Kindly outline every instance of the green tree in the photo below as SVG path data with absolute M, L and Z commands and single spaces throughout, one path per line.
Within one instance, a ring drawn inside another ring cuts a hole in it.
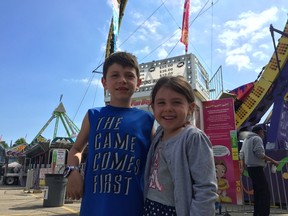
M 24 138 L 21 138 L 17 139 L 13 145 L 13 147 L 18 146 L 16 145 L 27 144 L 26 139 Z
M 0 141 L 0 145 L 2 145 L 4 149 L 6 149 L 10 146 L 4 141 Z

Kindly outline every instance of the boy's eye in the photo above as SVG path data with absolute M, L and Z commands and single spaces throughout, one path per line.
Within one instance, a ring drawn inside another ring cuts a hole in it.
M 135 75 L 132 73 L 127 75 L 129 76 L 127 77 L 131 78 L 135 78 Z
M 177 104 L 181 104 L 181 101 L 175 101 L 172 103 Z

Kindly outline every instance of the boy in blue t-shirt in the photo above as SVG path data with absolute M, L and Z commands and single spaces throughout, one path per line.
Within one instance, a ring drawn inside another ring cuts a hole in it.
M 151 136 L 153 132 L 153 128 L 154 118 L 150 113 L 136 108 L 131 108 L 131 98 L 134 92 L 139 89 L 141 82 L 139 68 L 136 57 L 129 53 L 125 52 L 117 52 L 108 57 L 104 62 L 102 82 L 104 89 L 109 91 L 111 100 L 108 106 L 89 109 L 83 120 L 81 129 L 74 144 L 69 152 L 67 164 L 64 174 L 68 179 L 67 190 L 68 197 L 75 199 L 82 199 L 80 212 L 80 216 L 91 215 L 104 216 L 111 215 L 115 216 L 142 215 L 143 205 L 143 178 L 147 153 L 150 145 Z M 88 141 L 88 154 L 85 167 L 84 180 L 78 168 L 82 158 L 82 154 L 87 144 Z

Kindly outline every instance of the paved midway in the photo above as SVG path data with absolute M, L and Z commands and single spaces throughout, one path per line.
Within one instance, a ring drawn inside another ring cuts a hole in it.
M 43 207 L 43 194 L 41 191 L 37 191 L 37 193 L 33 193 L 32 189 L 31 193 L 25 192 L 23 187 L 15 186 L 10 186 L 0 185 L 0 215 L 3 216 L 47 216 L 45 215 L 54 216 L 79 216 L 80 202 L 75 200 L 73 203 L 65 204 L 60 207 Z
M 8 186 L 0 184 L 0 215 L 3 216 L 66 216 L 78 216 L 80 207 L 80 201 L 74 201 L 71 203 L 67 203 L 60 207 L 43 207 L 43 195 L 44 193 L 40 190 L 34 193 L 32 189 L 30 194 L 26 190 L 25 192 L 23 187 L 15 186 Z M 230 205 L 228 209 L 229 214 L 225 214 L 225 208 L 223 205 L 222 212 L 222 216 L 253 216 L 252 209 L 254 208 L 251 206 L 242 206 Z M 278 209 L 271 208 L 271 216 L 288 216 L 287 210 L 281 211 Z

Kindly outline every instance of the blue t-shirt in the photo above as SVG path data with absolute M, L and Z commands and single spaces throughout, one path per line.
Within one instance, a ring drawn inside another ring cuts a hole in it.
M 131 216 L 142 215 L 143 207 L 143 181 L 146 158 L 150 145 L 151 132 L 153 127 L 154 119 L 151 113 L 135 108 L 123 108 L 109 106 L 98 108 L 88 110 L 90 129 L 88 144 L 88 155 L 86 163 L 84 186 L 84 191 L 80 213 L 81 216 Z

